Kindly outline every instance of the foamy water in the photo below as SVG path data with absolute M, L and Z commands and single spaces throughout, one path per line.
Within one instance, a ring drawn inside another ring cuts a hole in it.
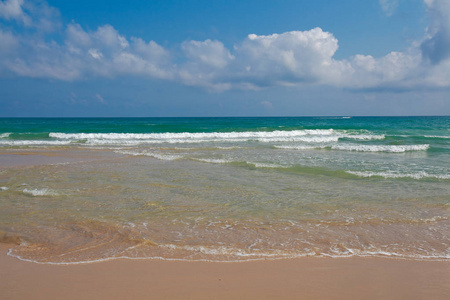
M 25 188 L 23 191 L 23 193 L 32 195 L 33 196 L 57 196 L 58 194 L 59 193 L 55 191 L 47 188 L 39 189 L 31 189 Z

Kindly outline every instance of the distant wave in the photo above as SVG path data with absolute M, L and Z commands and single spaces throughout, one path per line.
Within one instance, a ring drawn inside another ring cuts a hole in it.
M 298 150 L 306 150 L 319 149 L 323 149 L 328 147 L 330 147 L 325 145 L 321 146 L 305 145 L 295 146 L 283 146 L 277 145 L 273 147 L 277 149 Z
M 8 138 L 9 137 L 11 133 L 2 133 L 1 135 L 0 133 L 0 138 Z
M 307 130 L 299 130 L 283 131 L 279 130 L 273 131 L 256 131 L 234 132 L 210 132 L 192 133 L 188 132 L 176 133 L 61 133 L 53 132 L 49 134 L 49 137 L 64 140 L 70 140 L 76 142 L 82 142 L 91 145 L 130 145 L 149 144 L 153 143 L 157 144 L 166 143 L 172 144 L 179 143 L 196 143 L 219 142 L 236 142 L 255 141 L 264 143 L 279 142 L 327 143 L 336 142 L 342 138 L 360 140 L 380 140 L 386 137 L 383 135 L 376 135 L 368 134 L 366 130 L 362 133 L 345 131 L 345 130 L 340 131 L 332 129 L 325 129 Z
M 341 137 L 343 138 L 353 139 L 360 140 L 381 140 L 385 139 L 385 135 L 377 135 L 359 134 L 354 135 L 346 134 Z
M 425 135 L 425 137 L 430 138 L 446 139 L 450 139 L 450 136 L 443 136 L 429 135 Z
M 336 133 L 333 129 L 329 129 L 325 130 L 303 130 L 281 131 L 257 131 L 235 132 L 214 132 L 206 133 L 208 132 L 194 133 L 187 132 L 177 133 L 72 133 L 50 133 L 49 136 L 54 138 L 65 139 L 73 139 L 77 140 L 84 139 L 108 139 L 117 140 L 124 139 L 145 140 L 149 139 L 162 140 L 181 139 L 185 140 L 192 139 L 227 139 L 246 138 L 244 139 L 253 138 L 287 137 L 294 137 L 310 135 L 332 135 Z
M 450 174 L 443 174 L 439 175 L 435 174 L 430 174 L 424 171 L 412 173 L 404 173 L 388 172 L 390 171 L 385 172 L 381 172 L 361 171 L 346 171 L 347 173 L 355 175 L 361 177 L 372 177 L 395 178 L 404 178 L 421 179 L 425 178 L 446 179 L 450 179 Z
M 194 160 L 202 162 L 217 164 L 224 164 L 233 162 L 232 160 L 218 159 L 212 159 L 200 158 L 196 158 L 198 159 L 194 159 Z
M 352 144 L 335 144 L 333 145 L 300 145 L 296 146 L 284 145 L 279 145 L 273 146 L 278 149 L 299 150 L 324 149 L 328 149 L 346 151 L 371 152 L 381 152 L 400 153 L 410 151 L 424 151 L 430 148 L 430 144 L 414 145 L 374 145 Z
M 430 148 L 430 144 L 410 145 L 369 145 L 339 144 L 331 146 L 331 149 L 336 150 L 352 151 L 369 152 L 383 152 L 400 153 L 410 151 L 424 151 Z

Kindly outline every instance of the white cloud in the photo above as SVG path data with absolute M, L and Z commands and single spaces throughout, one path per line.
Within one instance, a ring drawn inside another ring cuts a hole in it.
M 93 58 L 98 60 L 102 59 L 103 55 L 98 49 L 92 49 L 94 48 L 90 49 L 89 48 L 88 52 Z
M 83 30 L 79 24 L 72 23 L 67 26 L 66 31 L 66 43 L 69 47 L 73 47 L 77 49 L 76 47 L 87 47 L 92 43 L 91 38 L 91 37 L 88 33 Z
M 123 49 L 128 47 L 129 46 L 128 42 L 125 37 L 121 36 L 111 25 L 106 25 L 99 27 L 96 32 L 93 33 L 93 37 L 99 41 L 102 44 L 109 48 L 116 49 Z
M 221 42 L 217 41 L 208 40 L 202 42 L 198 41 L 186 41 L 181 45 L 183 52 L 187 59 L 187 61 L 177 71 L 179 80 L 180 80 L 185 84 L 195 86 L 201 86 L 218 91 L 228 89 L 232 86 L 227 82 L 223 82 L 224 76 L 228 71 L 227 68 L 234 59 L 234 58 Z
M 60 27 L 61 23 L 59 19 L 59 11 L 56 9 L 50 6 L 44 1 L 6 0 L 0 2 L 0 18 L 17 21 L 21 24 L 28 28 L 32 28 L 41 32 L 52 32 L 56 30 Z
M 320 72 L 317 68 L 325 67 L 332 64 L 332 57 L 338 48 L 338 42 L 329 32 L 323 32 L 320 28 L 316 28 L 309 31 L 294 31 L 281 34 L 275 34 L 267 36 L 258 36 L 251 33 L 238 49 L 239 56 L 241 61 L 245 62 L 246 67 L 245 72 L 251 76 L 266 76 L 272 74 L 282 75 L 288 80 L 313 80 L 317 78 Z
M 0 52 L 4 55 L 8 54 L 6 53 L 11 53 L 11 51 L 18 47 L 19 44 L 17 40 L 11 32 L 6 32 L 1 30 L 1 27 L 0 30 L 0 42 L 1 40 L 0 47 Z
M 208 39 L 203 42 L 197 41 L 187 41 L 182 44 L 182 48 L 185 54 L 190 60 L 190 62 L 201 65 L 208 66 L 215 68 L 222 68 L 228 65 L 230 61 L 234 59 L 234 58 L 221 42 L 217 41 L 212 41 Z
M 250 84 L 260 85 L 260 86 L 276 84 L 288 85 L 302 83 L 330 83 L 335 81 L 334 73 L 339 72 L 346 66 L 332 58 L 338 47 L 338 41 L 331 33 L 325 32 L 318 28 L 307 31 L 293 31 L 280 34 L 274 34 L 266 36 L 259 36 L 251 33 L 236 50 L 236 64 L 235 68 L 239 77 Z
M 422 52 L 424 57 L 434 64 L 437 64 L 443 60 L 450 58 L 450 1 L 446 0 L 425 0 L 428 10 L 430 16 L 432 21 L 427 30 L 427 36 L 421 45 Z
M 67 26 L 62 37 L 63 43 L 58 43 L 47 38 L 45 34 L 56 28 L 59 23 L 59 12 L 44 2 L 29 2 L 19 1 L 19 8 L 22 15 L 29 15 L 31 22 L 27 25 L 23 23 L 22 34 L 14 34 L 0 29 L 0 71 L 5 73 L 12 72 L 20 76 L 39 78 L 53 78 L 61 80 L 74 80 L 92 76 L 111 77 L 125 75 L 141 75 L 156 78 L 170 79 L 173 75 L 173 66 L 170 62 L 170 53 L 153 41 L 146 42 L 139 38 L 133 38 L 129 40 L 110 25 L 102 25 L 94 31 L 85 31 L 80 25 L 73 22 Z M 11 5 L 8 1 L 1 5 Z M 14 14 L 18 19 L 19 13 Z
M 28 18 L 22 9 L 22 8 L 24 1 L 25 0 L 7 0 L 3 1 L 0 1 L 0 17 L 9 20 L 9 19 L 13 19 L 23 21 Z
M 334 56 L 338 48 L 338 40 L 334 35 L 319 28 L 303 31 L 294 31 L 268 35 L 252 34 L 229 50 L 222 42 L 216 40 L 186 41 L 181 44 L 182 56 L 174 58 L 170 52 L 159 44 L 136 37 L 127 38 L 110 25 L 103 25 L 92 31 L 87 31 L 80 25 L 73 22 L 67 25 L 61 43 L 49 41 L 45 34 L 59 24 L 59 13 L 44 2 L 35 3 L 9 0 L 0 2 L 0 8 L 9 7 L 0 15 L 7 20 L 23 20 L 22 16 L 29 16 L 29 26 L 22 22 L 23 28 L 33 28 L 34 33 L 16 34 L 0 29 L 0 72 L 5 69 L 20 76 L 73 80 L 95 76 L 110 77 L 129 75 L 177 81 L 186 85 L 203 87 L 209 90 L 220 91 L 231 89 L 257 89 L 269 86 L 325 85 L 352 89 L 381 88 L 406 89 L 442 87 L 450 87 L 450 0 L 424 0 L 432 21 L 423 40 L 402 52 L 392 52 L 383 57 L 376 58 L 369 55 L 359 54 L 347 59 L 338 60 Z M 395 7 L 397 1 L 379 1 L 384 8 Z

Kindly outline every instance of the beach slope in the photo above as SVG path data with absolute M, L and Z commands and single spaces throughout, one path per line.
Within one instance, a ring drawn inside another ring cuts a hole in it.
M 234 263 L 182 262 L 178 261 L 143 260 L 118 260 L 98 263 L 74 265 L 49 265 L 24 262 L 6 255 L 7 248 L 2 244 L 0 259 L 0 287 L 1 299 L 146 299 L 450 299 L 450 266 L 447 262 L 431 261 L 415 261 L 375 258 L 303 258 L 299 259 Z

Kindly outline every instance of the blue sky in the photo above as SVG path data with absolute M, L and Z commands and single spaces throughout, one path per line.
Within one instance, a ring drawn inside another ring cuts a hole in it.
M 88 0 L 62 1 L 2 0 L 0 4 L 0 117 L 31 116 L 128 116 L 278 116 L 291 115 L 306 116 L 329 115 L 450 115 L 450 0 L 292 1 L 136 1 Z

